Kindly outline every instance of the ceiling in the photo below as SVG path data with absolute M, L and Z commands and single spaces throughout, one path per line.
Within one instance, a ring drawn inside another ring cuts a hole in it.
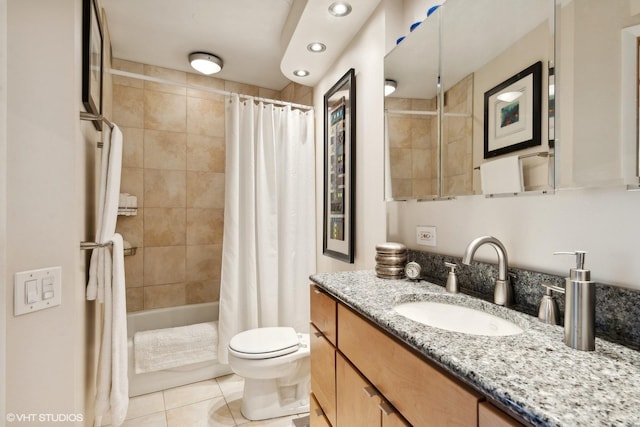
M 313 87 L 333 63 L 372 13 L 381 0 L 350 0 L 353 10 L 351 14 L 340 19 L 327 13 L 332 0 L 101 0 L 106 16 L 111 38 L 113 57 L 182 71 L 195 72 L 188 64 L 187 56 L 190 52 L 203 51 L 215 54 L 224 60 L 224 69 L 214 77 L 281 91 L 290 81 Z M 328 45 L 324 53 L 311 53 L 305 47 L 314 40 Z M 292 76 L 293 69 L 306 68 L 311 74 L 304 78 Z

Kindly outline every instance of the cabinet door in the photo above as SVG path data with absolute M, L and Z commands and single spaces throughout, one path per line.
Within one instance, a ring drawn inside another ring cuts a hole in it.
M 311 353 L 310 357 L 311 373 L 311 389 L 327 418 L 334 427 L 336 424 L 336 395 L 335 390 L 336 384 L 335 357 L 336 351 L 330 342 L 312 325 L 310 331 L 310 337 Z
M 377 392 L 366 379 L 359 374 L 341 354 L 337 353 L 336 369 L 337 383 L 337 416 L 338 426 L 343 427 L 377 427 L 381 426 L 381 411 L 379 406 L 381 399 Z
M 478 405 L 480 395 L 472 391 L 385 333 L 377 327 L 339 303 L 338 308 L 338 329 L 339 343 L 338 348 L 399 411 L 411 424 L 418 426 L 435 426 L 450 425 L 473 426 L 478 423 Z
M 478 407 L 478 413 L 479 417 L 478 426 L 481 427 L 519 427 L 523 425 L 493 405 L 487 402 L 481 402 Z
M 331 427 L 331 425 L 325 416 L 324 412 L 318 403 L 312 392 L 310 398 L 310 411 L 309 415 L 310 427 Z
M 318 330 L 323 333 L 326 338 L 335 346 L 337 344 L 336 337 L 337 303 L 335 299 L 323 292 L 316 286 L 313 285 L 310 288 L 310 313 L 311 321 Z

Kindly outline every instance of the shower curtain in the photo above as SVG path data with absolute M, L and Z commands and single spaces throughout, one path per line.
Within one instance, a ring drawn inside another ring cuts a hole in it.
M 237 333 L 251 328 L 274 326 L 290 326 L 301 332 L 307 332 L 309 319 L 308 277 L 315 270 L 315 176 L 313 112 L 304 112 L 287 107 L 277 107 L 270 104 L 256 103 L 251 99 L 242 102 L 234 93 L 227 102 L 226 115 L 226 143 L 225 206 L 220 301 L 218 357 L 223 364 L 228 362 L 227 347 L 230 340 Z

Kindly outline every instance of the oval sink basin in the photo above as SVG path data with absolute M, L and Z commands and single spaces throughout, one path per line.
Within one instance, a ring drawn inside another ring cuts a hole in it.
M 393 308 L 398 314 L 415 321 L 430 326 L 450 331 L 474 335 L 491 336 L 503 336 L 520 334 L 524 331 L 521 327 L 510 321 L 486 312 L 463 306 L 429 301 L 421 301 L 401 304 Z

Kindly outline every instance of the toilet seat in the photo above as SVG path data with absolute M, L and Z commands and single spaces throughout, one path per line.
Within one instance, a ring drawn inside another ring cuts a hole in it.
M 300 345 L 300 339 L 294 328 L 288 327 L 265 327 L 244 331 L 234 336 L 229 343 L 229 353 L 239 358 L 248 359 L 263 359 L 276 357 L 286 355 L 297 351 Z

